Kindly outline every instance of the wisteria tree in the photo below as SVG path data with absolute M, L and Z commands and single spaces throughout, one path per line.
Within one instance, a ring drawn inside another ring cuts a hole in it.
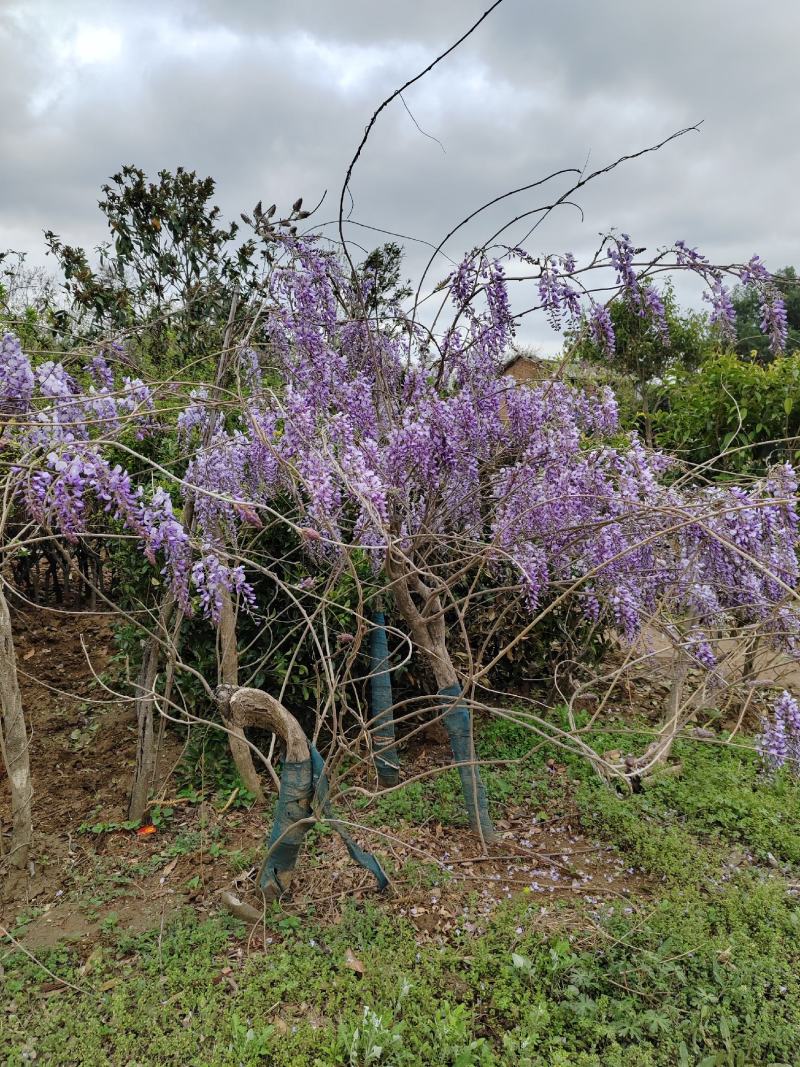
M 406 730 L 427 710 L 443 721 L 459 771 L 470 825 L 486 844 L 494 837 L 475 747 L 473 709 L 499 707 L 491 672 L 550 615 L 565 605 L 587 627 L 603 630 L 629 646 L 657 630 L 676 650 L 675 678 L 665 723 L 648 751 L 613 764 L 597 754 L 577 729 L 560 730 L 540 714 L 522 716 L 532 730 L 591 758 L 602 772 L 633 781 L 666 756 L 676 733 L 695 711 L 681 687 L 690 666 L 703 668 L 711 685 L 722 681 L 714 642 L 742 628 L 794 652 L 798 627 L 796 478 L 787 466 L 744 488 L 714 486 L 620 431 L 613 394 L 568 387 L 558 380 L 518 387 L 502 373 L 520 316 L 538 312 L 579 343 L 585 336 L 611 355 L 616 342 L 609 304 L 617 299 L 651 332 L 667 331 L 657 279 L 673 271 L 690 271 L 704 283 L 714 328 L 724 337 L 733 329 L 730 280 L 750 289 L 761 307 L 761 325 L 776 351 L 786 342 L 786 315 L 780 293 L 758 256 L 741 265 L 715 266 L 683 240 L 648 257 L 624 234 L 609 234 L 588 262 L 499 243 L 500 230 L 426 293 L 427 266 L 412 298 L 395 284 L 380 291 L 380 270 L 355 269 L 340 223 L 340 242 L 296 230 L 307 214 L 298 200 L 285 220 L 274 223 L 274 208 L 245 217 L 266 249 L 259 299 L 237 336 L 235 288 L 214 381 L 148 387 L 141 379 L 117 374 L 98 353 L 77 374 L 56 361 L 33 364 L 12 335 L 4 339 L 0 386 L 5 416 L 2 434 L 8 504 L 47 536 L 75 544 L 91 532 L 136 539 L 167 585 L 136 684 L 140 754 L 130 813 L 142 817 L 152 776 L 153 707 L 159 663 L 166 654 L 169 677 L 188 668 L 178 651 L 181 617 L 199 611 L 220 631 L 220 681 L 238 686 L 236 625 L 240 610 L 260 617 L 255 587 L 266 579 L 297 608 L 318 651 L 325 697 L 318 701 L 311 736 L 326 739 L 329 772 L 353 746 L 352 707 L 341 698 L 358 670 L 361 640 L 385 603 L 393 614 L 402 646 L 422 657 L 435 692 L 404 712 Z M 336 645 L 348 648 L 342 671 L 333 669 L 329 634 L 316 632 L 334 585 L 346 573 L 358 591 Z M 138 445 L 159 427 L 155 395 L 168 396 L 182 449 L 166 467 Z M 473 640 L 472 616 L 487 599 L 516 605 L 528 615 L 522 626 L 501 634 L 507 610 L 500 610 L 492 642 Z M 278 523 L 305 556 L 307 576 L 295 581 L 263 542 L 265 523 Z M 393 740 L 385 691 L 376 723 L 355 717 L 384 771 Z M 243 777 L 258 789 L 241 718 L 225 719 Z M 4 697 L 5 743 L 18 748 L 19 700 Z M 310 746 L 302 774 L 307 805 L 323 780 Z M 556 200 L 526 214 L 544 217 L 605 169 L 577 178 Z M 373 649 L 374 673 L 387 680 L 387 651 Z M 21 811 L 30 804 L 29 781 L 14 804 Z M 222 712 L 239 705 L 226 689 Z

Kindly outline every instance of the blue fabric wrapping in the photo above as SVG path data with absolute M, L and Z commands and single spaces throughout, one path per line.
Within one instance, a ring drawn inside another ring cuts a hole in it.
M 395 740 L 394 722 L 392 712 L 393 698 L 384 612 L 374 611 L 371 617 L 372 625 L 369 644 L 370 656 L 370 705 L 369 710 L 374 751 L 374 762 L 380 786 L 395 786 L 399 780 L 399 760 Z
M 282 894 L 283 888 L 278 877 L 280 873 L 294 871 L 304 836 L 314 822 L 312 810 L 313 784 L 312 760 L 305 761 L 284 763 L 281 775 L 279 793 L 272 830 L 269 838 L 267 854 L 262 867 L 259 880 L 261 887 L 266 890 L 270 886 Z
M 475 756 L 471 733 L 471 713 L 465 704 L 454 702 L 451 708 L 443 714 L 443 720 L 449 736 L 452 751 L 459 773 L 471 829 L 476 832 L 480 831 L 485 841 L 492 841 L 496 835 L 489 815 L 487 799 L 479 768 L 474 762 Z M 459 685 L 441 688 L 438 695 L 455 698 L 462 694 Z
M 319 813 L 324 817 L 329 817 L 330 805 L 328 798 L 329 786 L 324 770 L 324 761 L 314 746 L 310 746 L 310 760 L 284 764 L 274 822 L 268 844 L 268 850 L 258 879 L 262 890 L 274 889 L 280 897 L 285 888 L 279 876 L 294 870 L 304 836 L 316 821 Z M 358 846 L 338 820 L 328 818 L 329 823 L 341 837 L 351 858 L 374 876 L 381 891 L 388 886 L 388 880 L 376 858 Z

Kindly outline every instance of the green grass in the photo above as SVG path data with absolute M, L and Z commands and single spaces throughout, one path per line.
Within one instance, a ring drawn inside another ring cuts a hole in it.
M 543 749 L 527 758 L 523 763 L 505 764 L 501 762 L 520 759 L 529 753 L 536 740 L 528 729 L 501 718 L 490 718 L 481 723 L 476 743 L 479 759 L 500 761 L 496 767 L 488 766 L 481 769 L 493 815 L 500 815 L 505 804 L 515 800 L 530 799 L 532 794 L 543 795 L 541 788 L 546 777 L 543 771 L 545 760 L 552 753 Z M 367 825 L 392 825 L 400 821 L 415 825 L 434 819 L 448 825 L 467 826 L 459 777 L 456 770 L 450 769 L 410 783 L 402 788 L 373 800 L 360 798 L 353 802 L 353 808 Z
M 59 949 L 41 957 L 48 969 L 88 991 L 45 992 L 53 979 L 29 958 L 10 949 L 1 964 L 0 1062 L 70 1065 L 171 1065 L 304 1067 L 443 1064 L 458 1067 L 743 1067 L 800 1063 L 800 904 L 766 857 L 790 870 L 800 859 L 800 786 L 787 779 L 764 782 L 749 751 L 686 741 L 676 749 L 685 770 L 680 778 L 664 778 L 642 793 L 622 796 L 597 781 L 585 766 L 568 758 L 566 772 L 549 778 L 544 749 L 522 764 L 494 768 L 485 775 L 494 805 L 523 796 L 554 811 L 576 806 L 586 829 L 616 846 L 639 871 L 640 896 L 598 904 L 580 894 L 544 911 L 541 899 L 523 894 L 486 918 L 465 910 L 458 931 L 446 943 L 420 942 L 413 925 L 380 903 L 348 906 L 337 926 L 278 911 L 270 920 L 266 949 L 248 956 L 243 928 L 224 916 L 202 923 L 188 912 L 161 931 L 131 939 L 107 922 L 102 953 L 86 974 L 75 950 Z M 368 809 L 370 819 L 420 821 L 454 814 L 458 806 L 458 779 L 452 774 L 408 786 Z M 516 759 L 531 747 L 528 731 L 500 721 L 484 724 L 480 745 L 483 758 Z M 418 887 L 430 884 L 430 872 L 422 865 L 403 874 Z M 363 976 L 346 965 L 348 950 L 363 963 Z M 620 739 L 610 732 L 597 747 L 614 748 Z
M 764 780 L 754 755 L 749 749 L 685 740 L 675 746 L 674 754 L 683 764 L 682 776 L 657 778 L 647 790 L 623 797 L 602 785 L 583 768 L 574 768 L 582 781 L 576 793 L 584 824 L 624 849 L 638 865 L 673 882 L 705 882 L 726 862 L 737 866 L 743 862 L 761 864 L 770 862 L 791 868 L 800 866 L 800 784 L 782 774 L 774 780 Z
M 274 1065 L 394 1064 L 527 1065 L 570 1064 L 636 1067 L 640 1065 L 794 1063 L 800 1028 L 800 910 L 778 885 L 743 879 L 709 901 L 694 893 L 673 894 L 625 912 L 586 914 L 584 934 L 544 932 L 538 907 L 521 900 L 500 909 L 480 938 L 465 936 L 448 945 L 419 947 L 411 926 L 374 908 L 350 908 L 336 928 L 274 920 L 275 944 L 237 964 L 229 949 L 238 945 L 242 931 L 227 918 L 198 923 L 188 915 L 159 934 L 114 940 L 88 975 L 80 975 L 76 958 L 65 950 L 50 953 L 44 961 L 51 970 L 90 991 L 42 995 L 39 988 L 51 979 L 25 956 L 6 958 L 3 997 L 6 1021 L 0 1036 L 2 1059 L 12 1067 L 34 1051 L 40 1063 L 92 1067 L 99 1064 Z M 363 963 L 363 977 L 345 965 L 348 949 Z

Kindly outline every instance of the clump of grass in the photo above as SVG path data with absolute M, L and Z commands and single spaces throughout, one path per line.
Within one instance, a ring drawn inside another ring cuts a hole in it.
M 657 781 L 643 793 L 622 795 L 600 782 L 586 765 L 560 754 L 568 773 L 550 777 L 543 765 L 552 752 L 537 750 L 528 759 L 487 770 L 487 786 L 495 804 L 524 793 L 554 808 L 568 804 L 585 825 L 659 880 L 639 899 L 599 902 L 582 894 L 546 908 L 529 894 L 503 903 L 490 917 L 465 909 L 446 943 L 421 942 L 413 924 L 382 907 L 349 905 L 335 927 L 277 908 L 267 919 L 265 952 L 247 956 L 244 928 L 222 915 L 201 923 L 190 912 L 150 934 L 130 938 L 107 922 L 106 948 L 88 972 L 74 949 L 58 948 L 41 957 L 48 970 L 83 989 L 42 997 L 42 986 L 53 978 L 25 954 L 9 949 L 0 969 L 4 1025 L 0 1030 L 0 1060 L 15 1067 L 32 1061 L 70 1065 L 133 1064 L 303 1067 L 440 1064 L 467 1067 L 725 1067 L 794 1064 L 800 1040 L 800 906 L 771 867 L 756 863 L 769 855 L 791 865 L 799 859 L 800 789 L 789 779 L 763 780 L 748 750 L 682 741 L 676 749 L 684 774 Z M 369 819 L 450 822 L 461 801 L 457 776 L 452 770 L 439 778 L 412 783 L 367 808 Z M 478 743 L 481 758 L 517 760 L 529 751 L 532 736 L 524 728 L 498 719 L 485 724 Z M 419 888 L 446 884 L 434 868 L 418 863 L 404 873 Z M 175 840 L 176 852 L 188 851 L 197 843 L 188 834 Z M 732 848 L 757 861 L 731 863 Z M 600 744 L 618 748 L 619 739 L 610 734 Z M 347 964 L 356 956 L 364 973 Z
M 736 850 L 758 862 L 770 861 L 795 865 L 800 863 L 800 784 L 786 776 L 764 779 L 751 749 L 684 741 L 675 746 L 675 755 L 684 766 L 680 777 L 659 777 L 643 792 L 622 796 L 585 773 L 575 795 L 585 825 L 607 838 L 630 855 L 635 863 L 672 881 L 703 881 Z
M 7 1023 L 0 1035 L 3 1062 L 21 1066 L 34 1051 L 40 1062 L 88 1065 L 112 1064 L 305 1065 L 436 1063 L 475 1067 L 570 1065 L 589 1067 L 654 1067 L 684 1064 L 792 1063 L 800 1033 L 800 911 L 779 884 L 745 880 L 708 899 L 691 887 L 639 905 L 574 908 L 562 929 L 525 897 L 507 903 L 489 920 L 481 938 L 466 930 L 469 917 L 450 943 L 420 945 L 411 923 L 371 908 L 349 907 L 337 927 L 324 927 L 299 916 L 269 922 L 276 941 L 265 951 L 231 964 L 244 932 L 234 921 L 221 917 L 202 923 L 187 915 L 153 935 L 120 938 L 87 975 L 79 973 L 79 957 L 64 949 L 49 953 L 43 962 L 59 976 L 91 989 L 91 998 L 69 989 L 43 1001 L 39 986 L 50 978 L 21 953 L 6 957 L 3 992 Z M 354 955 L 364 968 L 361 975 L 346 964 Z

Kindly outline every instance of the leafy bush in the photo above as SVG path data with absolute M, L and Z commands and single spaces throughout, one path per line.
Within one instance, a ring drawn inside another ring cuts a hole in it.
M 797 460 L 800 429 L 800 353 L 778 358 L 766 365 L 740 358 L 732 353 L 721 353 L 710 358 L 696 371 L 678 373 L 661 388 L 662 408 L 655 417 L 655 437 L 658 446 L 694 463 L 706 463 L 713 460 L 712 469 L 730 472 L 762 472 L 770 463 Z

